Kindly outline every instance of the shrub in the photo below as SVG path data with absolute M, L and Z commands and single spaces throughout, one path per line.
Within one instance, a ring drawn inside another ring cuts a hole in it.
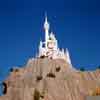
M 41 80 L 42 80 L 42 76 L 37 76 L 36 82 L 37 80 L 37 82 Z
M 97 88 L 93 91 L 92 96 L 100 96 L 100 87 Z
M 81 66 L 80 71 L 85 71 L 85 69 L 86 68 L 82 67 Z
M 47 77 L 55 78 L 56 77 L 55 74 L 54 74 L 51 72 L 47 74 Z
M 3 86 L 3 94 L 6 94 L 7 92 L 7 85 L 4 81 L 2 84 Z
M 98 66 L 97 69 L 100 69 L 100 66 Z
M 40 100 L 40 93 L 36 88 L 34 91 L 34 100 Z
M 61 68 L 59 67 L 57 67 L 56 70 L 56 72 L 59 72 Z

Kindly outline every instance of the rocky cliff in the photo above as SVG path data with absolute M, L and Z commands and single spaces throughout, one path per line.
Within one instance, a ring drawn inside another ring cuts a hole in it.
M 36 59 L 30 59 L 26 65 L 22 68 L 15 68 L 11 69 L 10 75 L 7 78 L 3 83 L 4 89 L 4 95 L 0 97 L 0 100 L 85 100 L 87 95 L 98 95 L 100 91 L 100 70 L 97 70 L 92 72 L 86 71 L 82 72 L 74 69 L 72 66 L 72 65 L 67 64 L 64 60 L 57 59 L 59 60 L 54 60 L 46 58 L 40 58 Z

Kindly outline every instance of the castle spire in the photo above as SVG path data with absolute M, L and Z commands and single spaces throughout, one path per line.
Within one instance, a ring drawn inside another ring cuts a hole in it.
M 45 43 L 46 43 L 45 47 L 47 48 L 47 42 L 49 38 L 49 30 L 50 26 L 47 19 L 47 14 L 45 14 L 45 20 L 44 24 L 45 36 Z
M 55 36 L 52 32 L 50 34 L 49 32 L 50 26 L 47 18 L 47 14 L 45 14 L 44 28 L 45 34 L 45 41 L 41 42 L 43 41 L 40 41 L 39 50 L 39 57 L 47 57 L 51 59 L 65 59 L 63 60 L 67 61 L 67 63 L 71 64 L 71 62 L 68 50 L 67 49 L 65 54 L 64 49 L 60 50 L 58 46 L 58 42 Z

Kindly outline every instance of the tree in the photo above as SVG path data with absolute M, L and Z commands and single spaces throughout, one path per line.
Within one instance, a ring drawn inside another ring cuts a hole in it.
M 100 69 L 100 65 L 96 68 L 99 69 Z
M 82 67 L 81 66 L 80 71 L 85 71 L 85 69 L 86 68 Z
M 34 100 L 40 100 L 40 94 L 38 90 L 36 88 L 34 91 Z

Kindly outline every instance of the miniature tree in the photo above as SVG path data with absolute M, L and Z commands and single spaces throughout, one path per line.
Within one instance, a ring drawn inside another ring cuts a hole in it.
M 85 71 L 85 69 L 86 68 L 82 67 L 81 66 L 80 71 Z

